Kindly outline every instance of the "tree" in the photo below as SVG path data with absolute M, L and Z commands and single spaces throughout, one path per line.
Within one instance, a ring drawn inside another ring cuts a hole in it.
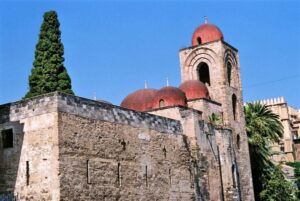
M 208 116 L 208 119 L 209 123 L 216 125 L 220 125 L 222 123 L 220 117 L 214 113 L 212 113 L 212 114 Z
M 279 141 L 283 133 L 283 128 L 278 115 L 274 114 L 266 105 L 262 105 L 258 103 L 249 103 L 244 108 L 246 124 L 246 130 L 248 138 L 250 153 L 251 166 L 253 178 L 255 196 L 256 200 L 277 201 L 290 201 L 295 200 L 294 196 L 295 190 L 292 184 L 284 178 L 284 174 L 280 167 L 275 165 L 271 161 L 272 152 L 271 148 L 271 144 Z
M 31 73 L 29 77 L 29 90 L 25 97 L 28 98 L 39 95 L 55 91 L 59 91 L 64 92 L 70 94 L 74 94 L 71 88 L 71 80 L 63 63 L 64 61 L 64 48 L 61 42 L 61 33 L 59 29 L 60 25 L 58 19 L 56 11 L 49 11 L 44 14 L 44 20 L 41 27 L 38 42 L 36 46 L 35 55 L 35 59 L 33 63 L 33 67 Z

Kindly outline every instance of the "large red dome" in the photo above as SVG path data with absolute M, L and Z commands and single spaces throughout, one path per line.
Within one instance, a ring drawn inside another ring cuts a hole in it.
M 187 106 L 187 102 L 186 98 L 185 93 L 178 88 L 169 86 L 165 87 L 163 87 L 163 88 L 156 92 L 155 96 L 153 99 L 153 109 L 164 107 L 180 105 L 181 106 Z
M 214 25 L 209 23 L 205 23 L 197 28 L 194 33 L 192 37 L 192 45 L 195 46 L 199 45 L 201 44 L 224 39 L 223 35 L 221 31 L 218 27 Z
M 158 90 L 152 89 L 141 89 L 132 93 L 125 97 L 120 106 L 125 108 L 140 111 L 146 111 L 152 109 L 152 101 L 157 91 Z
M 190 100 L 190 99 L 203 98 L 209 98 L 209 93 L 207 88 L 205 84 L 198 80 L 190 80 L 183 82 L 179 87 L 185 94 L 187 99 Z

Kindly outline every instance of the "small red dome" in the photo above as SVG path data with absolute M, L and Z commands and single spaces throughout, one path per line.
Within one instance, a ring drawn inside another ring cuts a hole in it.
M 212 24 L 208 23 L 207 23 L 198 27 L 195 31 L 192 37 L 192 45 L 195 46 L 201 44 L 224 39 L 223 35 L 220 29 L 216 26 Z
M 141 89 L 132 93 L 125 97 L 120 106 L 125 108 L 140 111 L 146 111 L 152 109 L 152 101 L 157 91 L 158 90 L 152 89 Z
M 190 100 L 190 99 L 203 98 L 210 98 L 208 90 L 205 84 L 198 80 L 190 80 L 183 82 L 179 87 L 185 94 L 187 99 Z
M 185 93 L 178 88 L 169 86 L 165 87 L 163 87 L 163 88 L 156 92 L 155 96 L 153 99 L 153 109 L 154 109 L 162 107 L 174 106 L 178 105 L 183 106 L 187 106 L 187 102 L 186 98 Z

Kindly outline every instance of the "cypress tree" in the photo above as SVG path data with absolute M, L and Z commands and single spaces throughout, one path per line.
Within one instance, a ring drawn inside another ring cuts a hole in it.
M 41 26 L 38 42 L 36 46 L 35 54 L 35 58 L 29 79 L 29 92 L 25 96 L 25 98 L 28 98 L 39 95 L 55 91 L 59 91 L 64 92 L 70 94 L 74 94 L 72 90 L 71 84 L 71 80 L 63 63 L 64 61 L 64 48 L 61 42 L 61 33 L 59 29 L 60 24 L 58 20 L 57 13 L 54 11 L 49 11 L 44 14 L 44 20 Z

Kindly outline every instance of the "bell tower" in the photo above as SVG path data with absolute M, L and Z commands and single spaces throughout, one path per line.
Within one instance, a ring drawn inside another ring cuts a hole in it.
M 225 42 L 223 34 L 219 28 L 205 20 L 205 23 L 198 27 L 195 31 L 192 37 L 192 46 L 190 47 L 181 49 L 179 53 L 180 57 L 181 77 L 181 81 L 184 82 L 188 80 L 199 80 L 207 86 L 211 99 L 222 104 L 222 117 L 224 125 L 232 130 L 232 139 L 233 141 L 237 166 L 237 172 L 240 182 L 241 196 L 242 200 L 253 200 L 254 196 L 251 170 L 247 136 L 245 129 L 245 122 L 243 110 L 242 85 L 240 75 L 240 68 L 238 50 L 229 44 Z

